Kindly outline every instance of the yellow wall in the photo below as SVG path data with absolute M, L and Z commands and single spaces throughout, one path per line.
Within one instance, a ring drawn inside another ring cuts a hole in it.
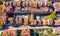
M 5 0 L 0 0 L 1 1 L 3 2 Z

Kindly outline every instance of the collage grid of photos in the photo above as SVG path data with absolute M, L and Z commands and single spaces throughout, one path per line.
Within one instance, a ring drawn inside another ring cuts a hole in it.
M 0 36 L 60 36 L 60 0 L 0 0 Z M 39 28 L 35 28 L 35 27 L 39 27 Z M 45 25 L 47 28 L 45 28 Z M 27 27 L 26 30 L 25 27 Z M 41 28 L 41 27 L 44 27 L 44 28 Z M 11 29 L 10 31 L 9 29 Z M 31 27 L 31 28 L 28 28 Z M 24 27 L 22 28 L 22 27 Z M 20 28 L 18 29 L 18 28 Z M 52 27 L 52 28 L 51 28 Z M 22 28 L 22 29 L 21 28 Z M 24 29 L 23 28 L 24 28 Z M 33 29 L 32 29 L 33 28 Z M 53 30 L 54 29 L 54 30 Z
M 50 27 L 52 28 L 49 27 L 47 28 L 25 28 L 19 29 L 15 30 L 17 29 L 13 30 L 5 30 L 0 32 L 0 36 L 60 36 L 60 28 L 54 28 Z

